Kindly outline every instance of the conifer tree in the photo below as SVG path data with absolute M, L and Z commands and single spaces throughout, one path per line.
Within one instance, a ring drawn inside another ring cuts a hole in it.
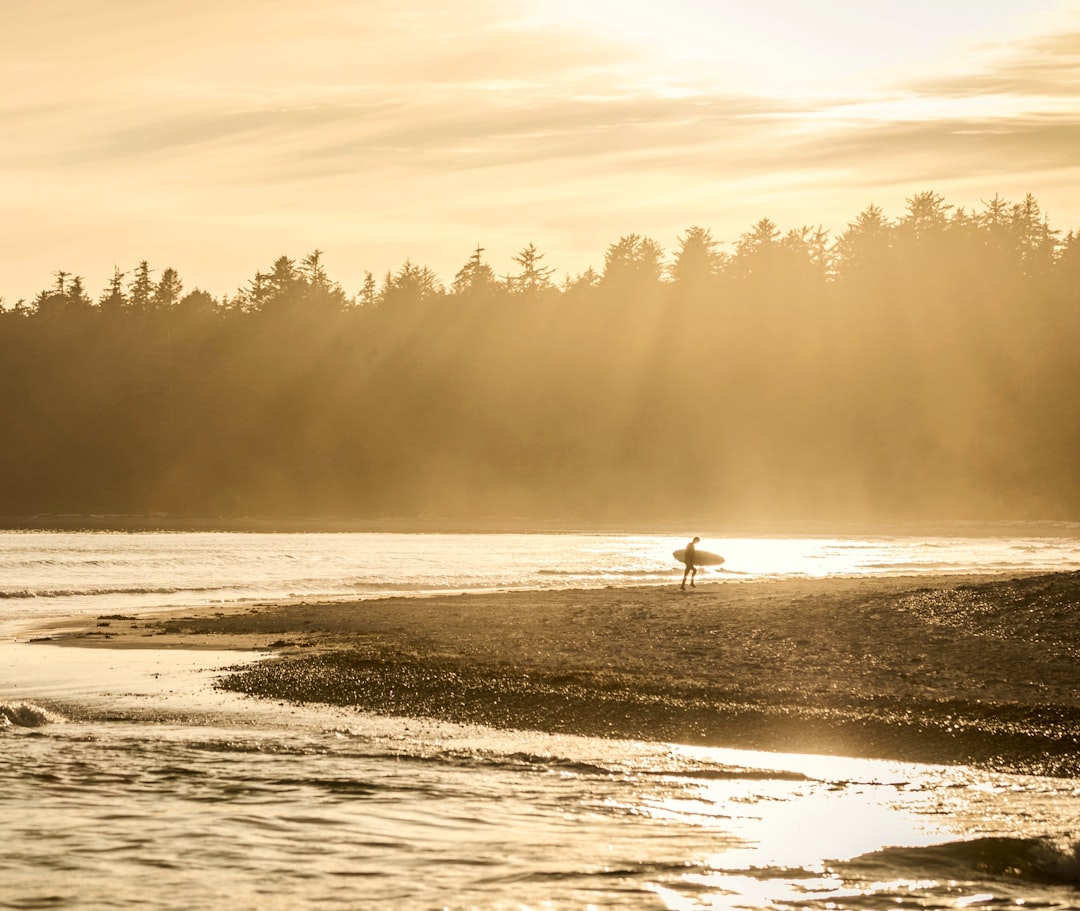
M 691 226 L 679 239 L 679 246 L 669 270 L 672 280 L 678 284 L 698 285 L 712 281 L 721 274 L 724 264 L 724 255 L 716 249 L 719 245 L 708 229 L 698 226 Z
M 151 299 L 151 308 L 157 310 L 171 310 L 176 307 L 180 300 L 182 295 L 183 284 L 176 270 L 170 267 L 165 269 L 155 286 Z
M 154 289 L 154 283 L 148 261 L 142 260 L 135 271 L 129 290 L 128 298 L 130 307 L 134 310 L 144 312 L 151 308 Z
M 535 296 L 552 288 L 551 276 L 556 270 L 552 267 L 547 267 L 542 264 L 544 254 L 538 252 L 534 244 L 530 242 L 520 253 L 513 257 L 513 261 L 519 265 L 521 271 L 508 279 L 508 285 L 515 293 Z
M 452 287 L 453 293 L 457 295 L 487 296 L 493 293 L 498 285 L 498 280 L 491 266 L 483 261 L 482 256 L 484 249 L 478 244 L 470 258 L 456 275 Z
M 123 289 L 123 281 L 126 273 L 121 272 L 118 266 L 114 266 L 113 276 L 103 293 L 99 301 L 102 312 L 112 315 L 118 313 L 127 307 L 128 301 Z

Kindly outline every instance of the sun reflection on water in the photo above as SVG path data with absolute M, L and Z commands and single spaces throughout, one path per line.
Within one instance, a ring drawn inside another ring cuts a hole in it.
M 912 889 L 933 888 L 933 883 L 848 883 L 837 870 L 837 865 L 889 847 L 925 847 L 952 837 L 948 819 L 927 813 L 920 779 L 948 780 L 950 773 L 942 768 L 821 756 L 741 752 L 695 747 L 676 747 L 673 754 L 698 763 L 730 767 L 731 774 L 705 780 L 688 779 L 674 772 L 644 803 L 644 811 L 656 819 L 711 830 L 703 839 L 710 848 L 694 859 L 682 880 L 685 889 L 657 884 L 653 891 L 668 909 L 732 909 L 816 902 L 825 907 L 866 893 L 902 895 Z

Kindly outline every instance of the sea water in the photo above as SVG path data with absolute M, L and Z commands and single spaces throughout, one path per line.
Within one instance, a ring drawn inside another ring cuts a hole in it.
M 683 567 L 671 556 L 686 540 L 668 535 L 600 534 L 307 534 L 44 532 L 0 532 L 0 624 L 75 615 L 278 599 L 349 599 L 462 591 L 563 589 L 666 584 L 680 580 Z M 724 566 L 699 571 L 702 582 L 805 577 L 1072 570 L 1080 568 L 1080 527 L 1063 527 L 1053 534 L 1003 534 L 995 536 L 745 537 L 701 532 L 701 547 L 726 557 Z
M 1080 903 L 1080 782 L 984 773 L 961 767 L 936 767 L 492 731 L 298 708 L 276 719 L 255 711 L 252 718 L 66 721 L 54 717 L 0 735 L 0 907 L 85 909 L 514 908 L 734 909 L 739 908 L 1076 908 Z
M 0 909 L 474 908 L 815 909 L 1080 907 L 1080 780 L 1006 775 L 967 768 L 712 749 L 470 728 L 405 718 L 380 718 L 341 708 L 287 705 L 216 691 L 212 682 L 225 666 L 254 659 L 233 653 L 66 649 L 17 641 L 14 633 L 0 641 Z M 0 534 L 5 630 L 67 613 L 289 597 L 349 597 L 448 590 L 671 584 L 680 577 L 669 553 L 683 541 L 651 536 L 60 535 Z M 703 541 L 729 558 L 719 580 L 806 575 L 1075 569 L 1080 560 L 1076 538 L 913 539 L 716 538 Z

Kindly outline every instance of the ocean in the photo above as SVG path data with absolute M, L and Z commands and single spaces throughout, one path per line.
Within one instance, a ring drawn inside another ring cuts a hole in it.
M 680 579 L 682 567 L 671 556 L 689 537 L 623 534 L 268 534 L 218 533 L 0 532 L 0 623 L 31 621 L 82 614 L 211 605 L 217 603 L 293 599 L 348 599 L 485 590 L 542 590 L 669 584 Z M 701 581 L 737 581 L 807 577 L 1067 570 L 1080 568 L 1080 526 L 1070 526 L 991 536 L 743 537 L 694 531 L 703 538 L 700 547 L 724 555 L 725 565 L 700 571 Z
M 0 532 L 0 909 L 380 908 L 411 909 L 1080 908 L 1080 780 L 1012 775 L 978 769 L 511 732 L 252 699 L 213 688 L 215 677 L 252 657 L 235 653 L 60 648 L 26 642 L 26 629 L 66 617 L 277 599 L 349 599 L 437 592 L 677 584 L 682 575 L 670 554 L 685 538 L 651 535 L 151 534 Z M 1074 527 L 1047 534 L 1012 528 L 988 537 L 737 537 L 693 531 L 728 561 L 699 579 L 734 583 L 769 578 L 1068 570 L 1080 569 L 1080 540 Z

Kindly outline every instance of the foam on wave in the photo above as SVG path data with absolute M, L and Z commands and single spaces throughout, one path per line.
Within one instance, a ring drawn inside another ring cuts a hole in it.
M 35 728 L 63 721 L 62 716 L 41 707 L 25 702 L 0 703 L 0 728 L 9 727 L 18 727 Z

